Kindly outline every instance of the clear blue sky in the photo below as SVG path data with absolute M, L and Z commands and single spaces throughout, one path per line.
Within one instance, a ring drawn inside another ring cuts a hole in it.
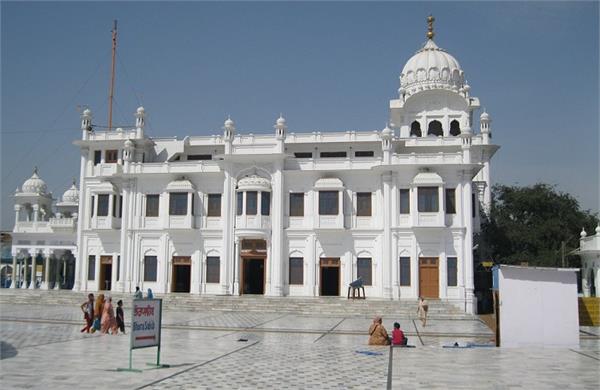
M 98 124 L 106 124 L 112 19 L 119 19 L 119 32 L 115 116 L 116 124 L 133 124 L 133 112 L 141 101 L 149 115 L 149 136 L 186 136 L 218 133 L 227 114 L 231 114 L 240 132 L 269 133 L 279 112 L 284 113 L 291 131 L 381 130 L 387 119 L 389 99 L 397 97 L 398 77 L 405 62 L 425 41 L 426 15 L 435 14 L 436 43 L 454 55 L 463 67 L 473 95 L 479 97 L 493 119 L 494 141 L 502 147 L 491 164 L 494 182 L 524 185 L 545 181 L 575 196 L 586 210 L 599 211 L 599 59 L 598 2 L 555 2 L 493 3 L 471 2 L 405 3 L 107 3 L 66 2 L 62 3 L 1 3 L 2 105 L 1 128 L 1 228 L 14 226 L 13 190 L 29 177 L 35 164 L 56 198 L 69 186 L 72 177 L 79 177 L 79 151 L 71 142 L 80 136 L 78 105 L 89 105 Z

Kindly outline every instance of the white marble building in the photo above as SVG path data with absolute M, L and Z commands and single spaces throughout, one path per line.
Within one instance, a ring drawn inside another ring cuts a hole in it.
M 582 292 L 584 297 L 595 297 L 599 296 L 600 288 L 600 224 L 595 229 L 595 235 L 587 236 L 586 230 L 582 230 L 580 237 L 580 247 L 575 253 L 581 257 L 581 262 Z
M 95 132 L 90 109 L 82 114 L 82 139 L 75 142 L 81 149 L 81 163 L 77 266 L 74 289 L 82 291 L 111 290 L 131 292 L 138 286 L 161 293 L 186 292 L 193 294 L 262 294 L 272 296 L 345 296 L 347 285 L 359 276 L 365 281 L 367 296 L 410 300 L 422 295 L 455 303 L 471 313 L 477 308 L 473 292 L 473 235 L 479 228 L 479 209 L 490 206 L 490 159 L 499 147 L 491 144 L 490 116 L 484 112 L 479 119 L 480 132 L 475 132 L 474 113 L 481 107 L 478 98 L 471 96 L 463 71 L 455 58 L 434 43 L 431 28 L 426 43 L 406 64 L 400 76 L 399 98 L 390 101 L 389 126 L 380 131 L 290 133 L 283 116 L 276 120 L 273 134 L 239 134 L 232 119 L 226 119 L 220 135 L 177 138 L 151 138 L 145 134 L 145 110 L 141 107 L 135 112 L 136 128 Z
M 36 167 L 32 176 L 24 182 L 22 186 L 15 191 L 15 222 L 12 234 L 12 248 L 11 252 L 13 260 L 11 282 L 11 288 L 48 289 L 72 288 L 74 283 L 76 263 L 75 258 L 76 252 L 76 240 L 79 194 L 79 190 L 74 181 L 70 188 L 66 190 L 59 201 L 53 206 L 54 199 L 48 191 L 46 183 L 39 177 Z

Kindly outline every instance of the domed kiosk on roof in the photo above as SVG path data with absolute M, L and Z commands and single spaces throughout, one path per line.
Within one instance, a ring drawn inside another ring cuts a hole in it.
M 445 89 L 457 91 L 464 86 L 464 74 L 457 60 L 443 49 L 439 48 L 433 40 L 429 39 L 422 48 L 413 55 L 408 61 L 404 67 L 400 76 L 401 87 L 408 96 L 423 90 L 430 89 Z
M 32 176 L 24 182 L 21 188 L 21 192 L 31 194 L 47 194 L 47 186 L 45 182 L 39 177 L 37 167 L 35 167 Z
M 71 187 L 64 192 L 62 198 L 62 203 L 65 204 L 78 204 L 79 200 L 79 190 L 76 185 L 75 181 L 74 180 L 71 186 Z

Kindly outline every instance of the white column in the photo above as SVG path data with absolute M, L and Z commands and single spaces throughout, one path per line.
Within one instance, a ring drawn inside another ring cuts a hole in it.
M 31 269 L 30 282 L 29 289 L 35 289 L 36 281 L 36 270 L 37 262 L 36 260 L 37 254 L 34 253 L 32 256 Z
M 60 268 L 61 270 L 60 261 L 60 256 L 59 258 L 55 258 L 54 267 L 55 265 L 55 271 L 54 269 L 55 277 L 55 281 L 54 290 L 59 290 L 60 288 Z
M 411 284 L 413 292 L 413 295 L 415 298 L 419 296 L 420 289 L 419 282 L 419 264 L 418 247 L 417 238 L 413 234 L 412 250 L 411 259 L 410 264 L 411 262 Z
M 20 205 L 16 205 L 14 206 L 15 214 L 15 225 L 17 225 L 20 220 L 20 215 L 21 207 Z
M 284 187 L 283 166 L 283 160 L 278 160 L 275 164 L 275 170 L 273 174 L 271 207 L 272 211 L 271 216 L 272 238 L 271 243 L 271 268 L 273 272 L 272 277 L 272 295 L 278 296 L 282 296 L 284 291 L 283 286 L 284 280 L 283 270 L 286 268 L 282 265 L 285 258 L 283 251 L 284 247 L 283 236 L 283 224 L 284 206 L 283 191 Z
M 315 254 L 315 233 L 310 233 L 308 237 L 306 249 L 306 254 L 307 258 L 306 263 L 308 267 L 305 274 L 307 276 L 305 281 L 307 290 L 306 291 L 307 295 L 312 296 L 317 296 L 316 287 L 316 283 L 315 276 L 316 274 L 315 267 L 317 260 Z
M 418 224 L 418 187 L 416 186 L 411 186 L 409 192 L 409 199 L 410 217 L 412 222 L 411 226 L 417 226 Z
M 383 234 L 383 255 L 381 260 L 382 274 L 383 278 L 382 283 L 383 298 L 392 298 L 392 294 L 391 279 L 392 275 L 391 268 L 391 211 L 391 200 L 392 196 L 391 192 L 392 178 L 391 172 L 386 172 L 382 175 L 383 193 L 383 208 L 384 212 L 383 217 L 384 222 L 383 227 L 384 227 Z
M 130 206 L 130 181 L 125 181 L 122 185 L 122 208 L 123 206 L 121 222 L 120 243 L 119 250 L 120 260 L 117 265 L 119 277 L 115 285 L 114 291 L 126 292 L 124 283 L 125 277 L 125 269 L 124 264 L 126 260 L 127 242 L 128 233 L 130 218 L 130 214 L 133 214 L 133 210 Z
M 48 251 L 43 254 L 45 255 L 44 262 L 44 273 L 43 280 L 41 285 L 41 289 L 48 290 L 49 288 L 50 267 L 50 257 L 52 253 L 52 251 Z
M 465 289 L 464 300 L 465 298 L 465 311 L 470 314 L 474 314 L 476 310 L 476 300 L 473 289 L 474 285 L 473 260 L 473 219 L 471 214 L 472 206 L 472 185 L 470 175 L 468 172 L 464 179 L 463 197 L 464 201 L 463 217 L 465 229 L 464 251 Z
M 220 270 L 220 274 L 221 294 L 230 294 L 230 283 L 232 279 L 230 276 L 231 264 L 233 261 L 232 249 L 233 235 L 233 204 L 232 200 L 233 180 L 230 171 L 230 167 L 226 164 L 224 171 L 225 178 L 223 186 L 222 222 L 223 226 L 223 237 Z
M 235 247 L 234 270 L 234 288 L 233 295 L 240 295 L 240 288 L 239 284 L 240 272 L 240 249 L 241 241 L 239 237 L 235 237 Z
M 21 286 L 22 289 L 26 289 L 27 288 L 28 272 L 28 263 L 27 259 L 28 257 L 28 253 L 25 253 L 23 259 L 23 278 Z
M 39 206 L 38 204 L 34 204 L 33 206 L 32 204 L 33 212 L 33 223 L 38 222 L 39 218 Z
M 17 258 L 16 254 L 12 256 L 12 278 L 10 288 L 12 289 L 16 288 L 17 280 Z

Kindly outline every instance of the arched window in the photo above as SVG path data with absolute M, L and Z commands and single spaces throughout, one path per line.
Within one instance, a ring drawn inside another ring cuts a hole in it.
M 450 135 L 455 136 L 456 136 L 460 135 L 461 131 L 459 122 L 456 120 L 452 120 L 450 124 Z
M 433 121 L 429 123 L 428 130 L 428 135 L 443 136 L 442 123 L 436 120 L 433 120 Z
M 411 125 L 411 129 L 410 136 L 412 136 L 421 137 L 422 135 L 420 124 L 418 121 L 414 121 Z

